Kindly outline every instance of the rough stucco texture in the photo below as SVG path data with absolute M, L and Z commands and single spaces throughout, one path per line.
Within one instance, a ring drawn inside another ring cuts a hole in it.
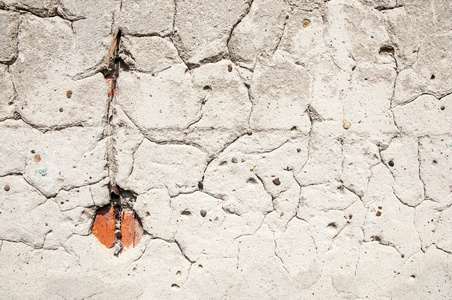
M 3 299 L 448 299 L 452 298 L 452 3 L 448 0 L 103 0 L 0 0 L 0 291 Z M 130 222 L 144 228 L 142 239 L 136 238 L 117 257 L 92 234 L 97 209 L 110 205 L 108 185 L 113 176 L 121 191 L 128 191 Z M 112 101 L 103 73 L 111 40 L 118 27 L 122 33 L 118 52 L 121 61 L 115 96 Z

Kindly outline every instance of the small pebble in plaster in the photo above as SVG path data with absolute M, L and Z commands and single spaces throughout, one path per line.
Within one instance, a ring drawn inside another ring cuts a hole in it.
M 198 187 L 201 191 L 203 188 L 203 184 L 200 180 L 198 183 Z
M 237 163 L 238 162 L 236 158 L 234 156 L 231 160 L 232 163 Z
M 34 161 L 37 162 L 41 161 L 41 158 L 39 154 L 38 154 L 34 156 Z
M 186 216 L 191 215 L 191 212 L 189 210 L 185 210 L 181 212 L 181 215 L 188 215 Z
M 61 107 L 60 109 L 59 107 L 59 111 L 62 112 L 65 110 Z
M 9 185 L 5 185 L 4 188 L 5 191 L 9 191 L 10 190 L 10 186 Z
M 69 89 L 66 93 L 67 98 L 70 99 L 72 96 L 73 92 L 70 90 Z
M 344 122 L 343 124 L 343 128 L 347 130 L 351 127 L 351 123 L 349 122 Z
M 150 215 L 150 214 L 147 210 L 145 213 L 146 218 L 147 217 L 151 216 Z
M 353 216 L 352 214 L 349 214 L 349 219 L 351 220 Z
M 298 153 L 302 151 L 301 150 L 300 148 L 297 148 L 297 151 Z
M 34 154 L 35 152 L 35 150 L 31 150 L 31 153 Z
M 201 216 L 204 217 L 206 216 L 207 212 L 206 210 L 201 210 L 200 213 Z
M 241 160 L 242 163 L 246 161 L 245 160 L 243 157 Z M 451 146 L 452 148 L 452 143 Z
M 228 65 L 228 72 L 232 72 L 232 65 Z
M 310 26 L 310 21 L 306 19 L 305 18 L 302 22 L 303 29 L 304 28 L 306 28 Z
M 381 211 L 377 211 L 376 214 L 377 217 L 381 216 L 382 212 L 381 214 Z
M 431 80 L 435 79 L 435 75 L 433 73 L 430 78 Z
M 46 176 L 47 174 L 47 170 L 46 168 L 44 169 L 39 169 L 35 170 L 35 173 L 40 174 L 42 176 Z
M 284 212 L 281 212 L 280 215 L 280 217 L 283 217 L 284 216 Z
M 440 108 L 443 112 L 445 110 L 445 106 L 441 106 Z
M 248 134 L 246 135 L 252 135 L 252 132 L 249 128 L 246 133 Z
M 253 171 L 256 166 L 257 165 L 253 164 L 250 166 L 250 171 Z
M 392 167 L 394 166 L 394 163 L 391 159 L 388 163 L 389 166 Z
M 401 254 L 401 258 L 404 258 L 406 256 L 403 254 Z
M 271 181 L 276 185 L 280 185 L 281 183 L 279 178 L 276 178 Z

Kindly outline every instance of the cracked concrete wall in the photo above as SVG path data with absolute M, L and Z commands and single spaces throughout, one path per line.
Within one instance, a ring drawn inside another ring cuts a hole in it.
M 85 1 L 51 0 L 0 0 L 0 187 L 0 253 L 1 299 L 149 299 L 153 298 L 264 299 L 447 299 L 452 297 L 452 98 L 451 49 L 452 3 L 447 0 L 159 0 L 144 1 L 116 0 Z M 108 185 L 113 178 L 122 191 L 130 193 L 129 204 L 140 219 L 145 233 L 138 245 L 115 256 L 91 233 L 96 210 L 111 203 Z M 118 27 L 121 32 L 116 96 L 111 100 L 104 78 L 110 41 Z

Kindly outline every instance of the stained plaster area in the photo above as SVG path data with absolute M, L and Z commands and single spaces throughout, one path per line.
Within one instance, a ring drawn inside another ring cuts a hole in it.
M 2 297 L 13 299 L 149 299 L 153 298 L 264 299 L 446 299 L 452 297 L 451 281 L 452 269 L 452 98 L 451 49 L 452 4 L 446 0 L 280 0 L 138 1 L 0 0 L 0 188 L 0 269 Z M 140 218 L 145 233 L 139 245 L 115 256 L 90 233 L 96 209 L 110 203 L 108 184 L 113 177 L 120 188 L 133 196 L 130 204 Z M 112 36 L 120 28 L 120 66 L 116 95 L 111 102 L 103 73 Z

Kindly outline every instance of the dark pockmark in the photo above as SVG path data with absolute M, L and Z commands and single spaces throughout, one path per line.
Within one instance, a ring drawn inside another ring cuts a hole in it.
M 203 183 L 200 181 L 198 181 L 198 185 L 197 185 L 200 190 L 204 189 L 203 188 Z
M 389 45 L 384 45 L 380 47 L 379 52 L 380 55 L 389 55 L 394 56 L 395 54 L 395 48 L 393 46 Z

